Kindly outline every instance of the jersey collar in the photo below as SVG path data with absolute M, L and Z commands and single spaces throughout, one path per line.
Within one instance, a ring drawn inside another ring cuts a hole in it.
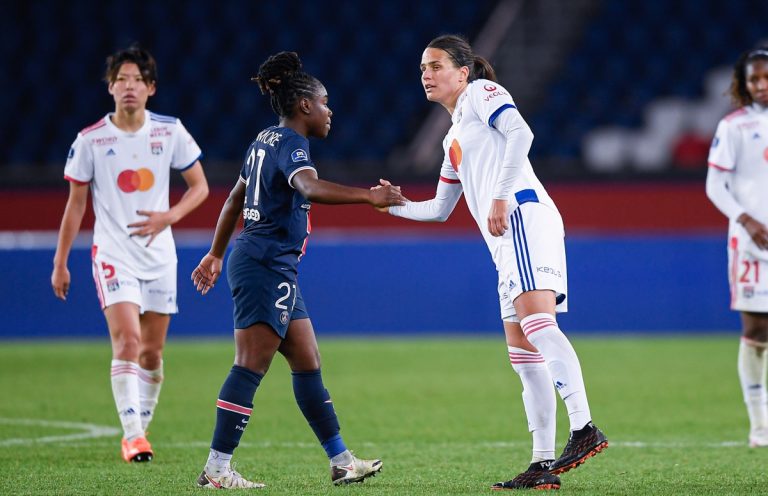
M 114 116 L 114 112 L 110 112 L 105 116 L 105 120 L 108 128 L 113 132 L 119 135 L 127 137 L 131 137 L 140 135 L 148 133 L 149 129 L 151 125 L 151 116 L 149 110 L 145 109 L 145 117 L 144 122 L 141 128 L 135 132 L 131 132 L 125 131 L 117 127 L 112 121 L 111 117 Z

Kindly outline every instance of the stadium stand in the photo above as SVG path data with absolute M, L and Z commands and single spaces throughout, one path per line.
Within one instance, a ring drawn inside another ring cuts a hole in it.
M 314 155 L 325 160 L 366 161 L 381 160 L 397 143 L 406 142 L 428 104 L 417 81 L 420 51 L 434 35 L 455 31 L 474 38 L 495 3 L 491 0 L 467 2 L 446 0 L 438 13 L 430 3 L 396 0 L 366 4 L 352 0 L 298 2 L 290 7 L 243 1 L 211 3 L 203 0 L 123 3 L 112 0 L 99 2 L 78 0 L 71 2 L 17 2 L 6 5 L 0 23 L 6 76 L 2 78 L 5 115 L 19 116 L 26 125 L 18 126 L 18 119 L 5 119 L 0 125 L 1 168 L 20 168 L 31 173 L 51 164 L 60 169 L 75 134 L 113 107 L 101 79 L 106 55 L 136 40 L 152 51 L 159 63 L 159 87 L 149 107 L 159 113 L 179 116 L 204 150 L 206 162 L 238 162 L 255 132 L 276 121 L 267 102 L 249 80 L 265 57 L 280 50 L 295 50 L 302 56 L 306 70 L 321 79 L 328 88 L 335 126 L 330 139 L 312 146 Z

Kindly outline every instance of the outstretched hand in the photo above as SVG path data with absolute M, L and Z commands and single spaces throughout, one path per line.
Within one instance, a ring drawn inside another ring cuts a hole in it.
M 197 291 L 204 295 L 213 288 L 221 273 L 223 265 L 223 259 L 214 256 L 208 253 L 202 259 L 198 265 L 193 271 L 191 275 L 192 282 L 195 286 Z
M 399 186 L 394 186 L 388 180 L 380 179 L 379 181 L 379 185 L 371 187 L 371 202 L 374 207 L 381 212 L 387 213 L 390 206 L 400 206 L 405 204 L 409 200 L 405 197 L 402 194 Z
M 159 212 L 153 211 L 137 210 L 137 214 L 142 215 L 147 217 L 147 219 L 129 224 L 127 227 L 132 228 L 136 228 L 136 230 L 130 233 L 130 236 L 150 236 L 145 246 L 148 247 L 159 233 L 170 225 L 172 224 L 169 212 Z

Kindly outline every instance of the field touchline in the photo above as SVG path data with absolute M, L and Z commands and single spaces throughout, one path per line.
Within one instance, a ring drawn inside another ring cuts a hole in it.
M 27 419 L 21 418 L 17 419 L 0 417 L 0 425 L 12 425 L 32 427 L 46 427 L 64 429 L 70 429 L 80 431 L 69 434 L 40 437 L 21 437 L 6 439 L 0 439 L 0 446 L 7 446 L 23 444 L 40 443 L 49 443 L 106 437 L 117 436 L 121 431 L 117 428 L 92 424 L 60 421 L 52 421 L 37 419 Z

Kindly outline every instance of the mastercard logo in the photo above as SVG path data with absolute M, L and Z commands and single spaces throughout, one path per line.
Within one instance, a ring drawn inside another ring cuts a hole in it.
M 453 168 L 457 173 L 461 163 L 462 157 L 462 151 L 458 142 L 455 138 L 451 144 L 449 150 L 449 158 Z
M 137 191 L 148 191 L 154 184 L 154 176 L 150 169 L 145 168 L 141 168 L 137 170 L 128 169 L 121 172 L 117 179 L 117 184 L 120 190 L 126 193 L 131 193 Z

